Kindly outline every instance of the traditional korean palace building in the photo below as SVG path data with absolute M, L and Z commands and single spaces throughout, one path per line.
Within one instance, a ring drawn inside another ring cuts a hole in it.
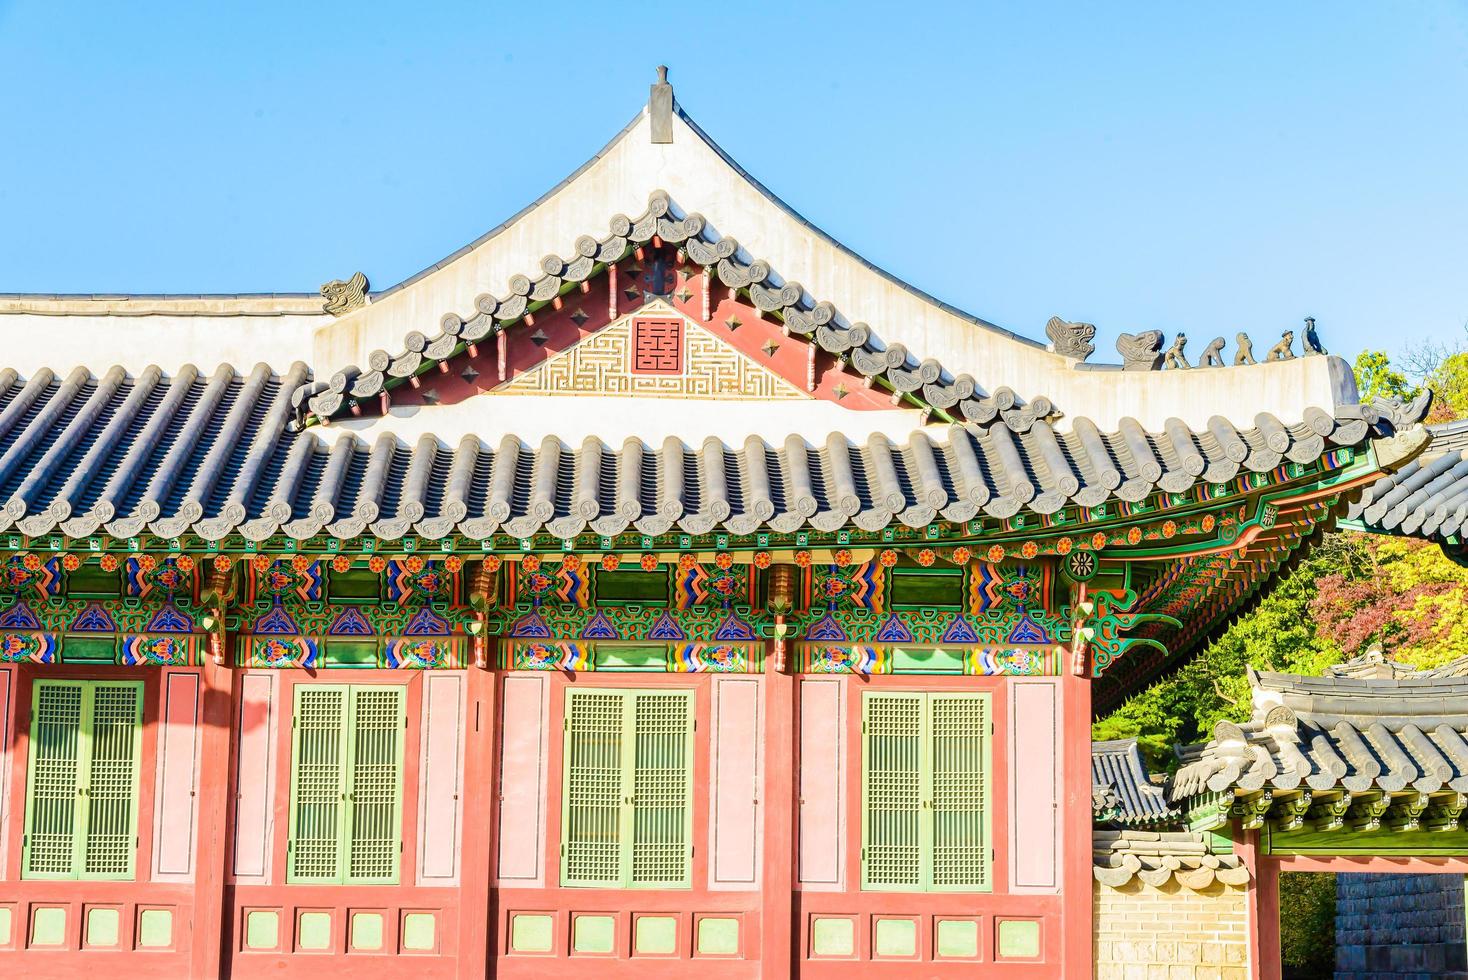
M 1041 343 L 964 314 L 875 268 L 808 223 L 741 169 L 676 104 L 664 77 L 631 123 L 578 171 L 504 225 L 394 288 L 374 292 L 360 273 L 303 296 L 0 296 L 0 775 L 0 967 L 9 976 L 378 977 L 826 977 L 871 970 L 894 976 L 1088 977 L 1130 954 L 1097 936 L 1110 902 L 1236 889 L 1245 969 L 1268 976 L 1270 847 L 1328 851 L 1348 827 L 1416 821 L 1413 840 L 1460 823 L 1468 749 L 1436 715 L 1397 735 L 1381 772 L 1350 782 L 1365 719 L 1326 744 L 1291 739 L 1312 717 L 1310 684 L 1260 679 L 1279 706 L 1194 752 L 1176 786 L 1151 802 L 1182 838 L 1143 847 L 1148 824 L 1114 829 L 1098 770 L 1126 770 L 1125 747 L 1096 762 L 1090 720 L 1175 667 L 1254 603 L 1369 488 L 1387 485 L 1430 445 L 1421 404 L 1360 403 L 1348 365 L 1322 350 L 1312 324 L 1254 348 L 1246 335 L 1193 352 L 1156 332 L 1122 336 L 1117 364 L 1092 363 L 1094 327 L 1053 318 Z M 1451 769 L 1451 778 L 1403 781 L 1400 755 Z

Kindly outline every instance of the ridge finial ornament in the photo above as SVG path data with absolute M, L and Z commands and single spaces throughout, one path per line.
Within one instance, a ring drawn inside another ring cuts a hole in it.
M 347 280 L 332 280 L 320 286 L 320 292 L 324 299 L 323 311 L 335 317 L 339 317 L 367 304 L 369 284 L 367 277 L 359 270 Z
M 668 82 L 668 67 L 660 64 L 657 68 L 657 80 L 650 88 L 650 96 L 648 106 L 650 125 L 650 141 L 654 144 L 671 144 L 673 140 L 672 119 L 674 100 L 672 85 Z
M 1222 355 L 1225 339 L 1221 336 L 1214 339 L 1205 349 L 1198 364 L 1199 367 L 1220 367 L 1224 366 Z
M 1187 360 L 1184 350 L 1187 340 L 1186 333 L 1179 332 L 1176 336 L 1174 341 L 1163 356 L 1163 368 L 1168 369 L 1189 369 L 1191 366 Z
M 1066 321 L 1057 316 L 1052 316 L 1046 325 L 1046 333 L 1051 341 L 1051 347 L 1054 352 L 1063 356 L 1083 361 L 1094 351 L 1093 339 L 1096 331 L 1094 324 Z
M 1160 350 L 1163 339 L 1162 331 L 1153 330 L 1135 334 L 1121 333 L 1116 342 L 1116 348 L 1123 358 L 1125 371 L 1148 371 L 1157 370 L 1161 362 Z
M 1295 358 L 1292 348 L 1294 334 L 1293 330 L 1286 330 L 1282 335 L 1281 340 L 1271 348 L 1266 356 L 1266 362 L 1283 361 Z
M 1256 363 L 1252 350 L 1252 342 L 1246 333 L 1240 331 L 1236 336 L 1236 353 L 1233 362 L 1235 366 L 1244 365 L 1252 365 Z
M 1319 339 L 1315 326 L 1316 322 L 1314 317 L 1306 317 L 1304 321 L 1305 326 L 1302 336 L 1302 348 L 1305 356 L 1322 355 L 1329 353 L 1323 347 Z

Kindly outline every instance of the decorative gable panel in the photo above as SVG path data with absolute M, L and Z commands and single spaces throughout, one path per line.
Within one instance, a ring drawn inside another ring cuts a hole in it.
M 494 390 L 493 394 L 574 395 L 609 395 L 762 400 L 811 400 L 808 394 L 703 329 L 659 303 L 607 326 Z

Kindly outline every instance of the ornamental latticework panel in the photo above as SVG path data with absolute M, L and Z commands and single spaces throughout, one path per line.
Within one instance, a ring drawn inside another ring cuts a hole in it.
M 639 331 L 639 346 L 634 345 L 634 317 L 614 323 L 495 389 L 495 394 L 576 395 L 619 395 L 761 400 L 804 400 L 809 398 L 790 383 L 686 320 L 670 317 L 650 320 L 644 325 L 676 323 L 679 333 Z

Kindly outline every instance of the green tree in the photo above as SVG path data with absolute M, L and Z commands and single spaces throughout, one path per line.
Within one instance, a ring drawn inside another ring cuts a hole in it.
M 1405 374 L 1392 366 L 1388 355 L 1383 351 L 1362 351 L 1356 358 L 1353 367 L 1359 395 L 1363 403 L 1378 397 L 1412 399 L 1420 392 L 1420 388 L 1411 384 Z
M 1468 351 L 1459 351 L 1444 357 L 1427 379 L 1427 383 L 1434 391 L 1434 405 L 1430 421 L 1450 421 L 1468 416 Z
M 1280 920 L 1284 975 L 1295 980 L 1329 980 L 1334 974 L 1336 896 L 1334 873 L 1295 873 L 1280 874 Z

